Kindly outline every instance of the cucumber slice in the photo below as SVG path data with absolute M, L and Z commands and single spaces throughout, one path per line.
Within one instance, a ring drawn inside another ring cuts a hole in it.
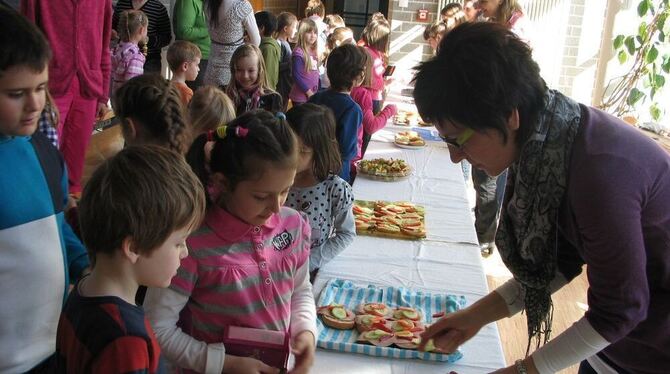
M 346 310 L 340 307 L 336 307 L 331 310 L 331 314 L 335 317 L 341 320 L 346 319 L 347 317 L 347 315 Z
M 406 310 L 402 310 L 402 314 L 403 316 L 409 319 L 416 319 L 418 318 L 418 314 L 416 311 Z

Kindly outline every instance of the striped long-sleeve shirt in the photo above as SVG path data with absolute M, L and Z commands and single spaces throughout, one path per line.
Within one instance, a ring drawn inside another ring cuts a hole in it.
M 202 227 L 188 238 L 189 256 L 182 260 L 181 266 L 169 289 L 148 289 L 144 306 L 165 356 L 180 367 L 200 372 L 220 373 L 224 364 L 225 348 L 221 343 L 226 326 L 233 325 L 289 332 L 293 336 L 304 331 L 310 331 L 316 336 L 316 319 L 314 301 L 308 274 L 310 243 L 310 227 L 304 216 L 292 209 L 283 206 L 278 214 L 274 214 L 263 226 L 253 226 L 241 221 L 220 208 L 211 208 Z
M 148 50 L 147 59 L 160 58 L 161 49 L 171 43 L 172 35 L 171 24 L 167 10 L 163 4 L 158 0 L 148 0 L 143 6 L 138 9 L 145 13 L 148 19 L 148 28 L 147 30 L 148 42 L 147 46 Z M 116 5 L 113 13 L 112 26 L 114 30 L 117 30 L 120 14 L 125 10 L 134 9 L 132 5 L 132 0 L 119 0 Z
M 85 297 L 79 294 L 79 283 L 69 296 L 59 321 L 56 348 L 56 373 L 164 373 L 159 346 L 141 307 L 130 304 L 115 296 L 107 296 Z
M 120 42 L 116 48 L 112 57 L 112 89 L 114 93 L 123 83 L 136 76 L 142 75 L 144 71 L 145 56 L 141 52 L 137 44 L 129 42 Z

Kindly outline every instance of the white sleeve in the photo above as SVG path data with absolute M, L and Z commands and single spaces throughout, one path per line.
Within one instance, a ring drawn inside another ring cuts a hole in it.
M 243 21 L 243 25 L 249 37 L 249 42 L 254 45 L 259 46 L 261 39 L 259 31 L 256 22 L 255 17 L 252 11 Z
M 309 331 L 313 333 L 315 340 L 317 336 L 316 315 L 316 308 L 311 285 L 309 281 L 309 261 L 307 261 L 296 271 L 294 282 L 295 285 L 291 299 L 291 324 L 290 328 L 292 337 L 304 331 Z
M 495 290 L 506 302 L 508 310 L 508 316 L 512 316 L 521 311 L 525 307 L 524 292 L 519 282 L 512 278 L 502 285 L 495 289 Z M 555 277 L 550 283 L 549 287 L 552 294 L 568 283 L 563 274 L 557 271 Z
M 606 347 L 611 344 L 597 332 L 584 316 L 569 328 L 540 348 L 531 355 L 534 363 L 537 369 L 540 374 L 549 373 L 555 373 L 592 356 Z
M 144 308 L 146 315 L 150 322 L 162 351 L 170 361 L 180 367 L 208 374 L 220 374 L 223 370 L 225 355 L 225 349 L 222 343 L 208 344 L 198 340 L 183 332 L 177 325 L 179 314 L 188 301 L 188 297 L 168 288 L 148 288 L 145 299 Z

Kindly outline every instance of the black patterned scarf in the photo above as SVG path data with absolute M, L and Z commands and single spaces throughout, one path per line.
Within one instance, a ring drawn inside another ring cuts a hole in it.
M 572 146 L 579 127 L 581 113 L 579 104 L 556 91 L 548 90 L 545 99 L 545 108 L 540 114 L 533 133 L 521 148 L 519 159 L 510 166 L 499 228 L 496 235 L 496 244 L 499 249 L 503 262 L 523 288 L 529 338 L 527 355 L 530 348 L 531 340 L 536 339 L 536 346 L 548 342 L 550 335 L 553 310 L 549 285 L 555 275 L 557 264 L 557 227 L 558 211 L 567 187 L 567 176 Z

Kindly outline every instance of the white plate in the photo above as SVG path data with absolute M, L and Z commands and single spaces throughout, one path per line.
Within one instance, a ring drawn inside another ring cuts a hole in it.
M 394 143 L 397 147 L 401 148 L 406 149 L 416 150 L 425 148 L 426 145 L 425 144 L 420 146 L 416 146 L 403 144 L 398 143 L 394 141 Z

